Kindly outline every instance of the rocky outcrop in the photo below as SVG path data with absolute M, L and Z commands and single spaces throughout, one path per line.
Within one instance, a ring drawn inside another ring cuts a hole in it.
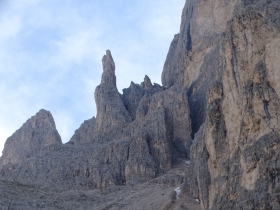
M 50 112 L 44 110 L 40 110 L 37 114 L 29 119 L 26 123 L 10 137 L 7 140 L 5 144 L 5 149 L 0 160 L 0 168 L 4 165 L 12 165 L 21 162 L 22 160 L 37 154 L 45 147 L 49 146 L 53 144 L 62 144 L 60 136 L 57 131 L 54 120 Z
M 209 204 L 209 187 L 211 183 L 211 178 L 210 173 L 208 168 L 208 164 L 209 154 L 207 149 L 206 151 L 205 136 L 205 128 L 203 124 L 195 135 L 195 139 L 191 148 L 191 158 L 190 156 L 191 161 L 187 171 L 186 172 L 186 180 L 182 188 L 183 192 L 187 194 L 193 198 L 199 200 L 201 205 L 206 206 Z
M 93 141 L 94 134 L 94 130 L 96 118 L 94 117 L 88 120 L 85 120 L 79 128 L 79 129 L 76 130 L 74 135 L 71 138 L 69 142 L 70 143 L 75 144 L 79 144 L 88 143 L 92 141 Z
M 166 89 L 165 88 L 159 85 L 154 83 L 154 86 L 151 82 L 150 78 L 146 75 L 143 82 L 139 85 L 132 82 L 129 88 L 123 89 L 123 93 L 122 97 L 123 97 L 124 104 L 130 115 L 133 121 L 135 119 L 146 115 L 148 110 L 148 104 L 146 104 L 147 100 L 149 100 L 153 94 L 157 92 L 163 91 Z M 138 112 L 138 117 L 137 115 Z
M 132 119 L 133 120 L 137 119 L 136 118 L 136 112 L 140 102 L 144 95 L 146 91 L 139 85 L 132 82 L 129 88 L 123 89 L 123 98 L 124 104 Z
M 172 88 L 157 92 L 151 95 L 153 93 L 146 92 L 139 104 L 137 111 L 136 120 L 127 127 L 124 134 L 129 137 L 129 136 L 137 139 L 139 135 L 139 130 L 143 132 L 141 135 L 145 134 L 148 142 L 150 153 L 153 157 L 156 163 L 158 172 L 156 173 L 161 173 L 162 171 L 171 169 L 172 165 L 180 158 L 189 158 L 189 149 L 191 145 L 189 111 L 186 93 L 179 88 L 174 86 Z
M 125 167 L 125 176 L 128 183 L 132 181 L 133 182 L 143 182 L 151 179 L 156 177 L 157 170 L 158 166 L 157 166 L 153 157 L 150 153 L 150 151 L 147 137 L 145 134 L 141 135 L 140 133 L 139 137 L 137 137 L 131 142 L 126 166 Z

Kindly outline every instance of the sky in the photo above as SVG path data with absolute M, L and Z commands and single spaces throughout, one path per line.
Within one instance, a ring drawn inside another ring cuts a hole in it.
M 64 143 L 68 141 L 84 120 L 89 119 L 96 115 L 96 108 L 94 98 L 95 87 L 101 82 L 102 66 L 101 60 L 107 49 L 110 49 L 116 65 L 117 87 L 121 94 L 123 88 L 129 87 L 131 81 L 140 84 L 143 80 L 145 75 L 149 76 L 153 82 L 161 84 L 161 74 L 169 47 L 174 35 L 179 32 L 182 10 L 186 0 L 112 0 L 108 1 L 100 0 L 14 0 L 0 0 L 0 95 L 1 99 L 0 108 L 0 156 L 7 138 L 13 134 L 28 119 L 42 109 L 49 110 L 53 115 L 57 129 Z

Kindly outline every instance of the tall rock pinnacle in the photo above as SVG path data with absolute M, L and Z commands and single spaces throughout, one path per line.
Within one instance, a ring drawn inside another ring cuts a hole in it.
M 117 89 L 116 85 L 115 66 L 111 53 L 108 49 L 105 56 L 104 54 L 102 61 L 103 67 L 103 72 L 102 76 L 101 83 L 95 90 L 95 98 L 97 109 L 97 115 L 96 120 L 95 131 L 97 134 L 101 134 L 107 138 L 109 138 L 119 133 L 126 124 L 131 121 L 131 117 L 125 107 L 122 99 L 120 94 Z
M 116 87 L 116 83 L 115 68 L 115 64 L 111 54 L 110 50 L 108 50 L 106 51 L 106 55 L 104 55 L 102 59 L 103 71 L 101 82 L 102 85 L 110 86 L 111 84 L 114 87 Z

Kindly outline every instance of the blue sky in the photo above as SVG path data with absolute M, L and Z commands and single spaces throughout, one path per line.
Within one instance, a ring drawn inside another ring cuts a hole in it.
M 110 49 L 115 60 L 118 91 L 122 94 L 122 89 L 128 87 L 131 81 L 140 83 L 146 74 L 150 77 L 152 81 L 161 84 L 160 77 L 169 46 L 175 34 L 179 32 L 181 14 L 185 0 L 112 0 L 108 1 L 100 0 L 91 1 L 87 0 L 80 1 L 74 0 L 0 0 L 0 75 L 1 79 L 0 88 L 1 103 L 0 108 L 0 151 L 2 151 L 5 140 L 29 118 L 43 108 L 52 112 L 57 128 L 62 138 L 63 142 L 67 142 L 82 122 L 96 114 L 94 95 L 95 88 L 100 82 L 102 70 L 101 60 L 106 50 Z

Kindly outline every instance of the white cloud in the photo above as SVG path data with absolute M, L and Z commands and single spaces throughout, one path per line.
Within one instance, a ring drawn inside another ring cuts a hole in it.
M 0 127 L 0 139 L 4 139 L 4 141 L 0 141 L 0 155 L 1 157 L 2 153 L 4 146 L 5 140 L 10 136 L 13 131 L 4 129 Z
M 55 111 L 53 114 L 54 119 L 58 119 L 60 120 L 56 120 L 56 126 L 60 135 L 63 137 L 64 137 L 64 142 L 65 142 L 69 141 L 71 137 L 74 133 L 75 129 L 78 129 L 76 128 L 75 128 L 73 120 L 69 114 L 70 113 L 65 112 L 62 110 L 61 110 L 58 112 Z
M 64 68 L 65 66 L 62 65 L 74 63 L 79 64 L 80 64 L 87 59 L 89 59 L 90 54 L 96 54 L 92 52 L 94 51 L 93 47 L 89 48 L 89 46 L 93 46 L 94 47 L 93 45 L 96 41 L 100 35 L 101 33 L 97 32 L 97 30 L 86 30 L 84 31 L 79 31 L 72 34 L 71 35 L 64 38 L 54 43 L 57 49 L 57 52 L 52 56 L 53 64 Z
M 7 39 L 15 37 L 19 32 L 21 28 L 21 22 L 19 18 L 20 17 L 9 17 L 5 16 L 0 19 L 0 29 L 1 33 L 0 40 L 0 46 L 1 44 L 1 43 L 6 41 Z

